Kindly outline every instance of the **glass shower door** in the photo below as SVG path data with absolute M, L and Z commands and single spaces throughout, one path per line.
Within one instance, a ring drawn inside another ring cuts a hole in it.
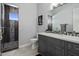
M 3 17 L 4 15 L 3 20 L 3 24 L 2 25 L 3 29 L 2 30 L 3 34 L 2 35 L 3 37 L 1 42 L 2 46 L 2 52 L 8 51 L 11 50 L 18 48 L 18 8 L 14 7 L 9 5 L 3 4 L 3 12 L 4 10 L 3 15 L 4 13 Z M 16 25 L 16 23 L 17 23 L 17 24 Z

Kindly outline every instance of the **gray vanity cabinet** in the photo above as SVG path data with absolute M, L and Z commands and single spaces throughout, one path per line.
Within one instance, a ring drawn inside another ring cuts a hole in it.
M 46 56 L 44 55 L 51 56 L 79 56 L 79 44 L 67 41 L 55 38 L 42 35 L 38 35 L 38 51 L 40 54 Z
M 64 41 L 54 38 L 46 36 L 40 35 L 38 37 L 38 52 L 43 55 L 54 56 L 63 56 L 64 54 Z

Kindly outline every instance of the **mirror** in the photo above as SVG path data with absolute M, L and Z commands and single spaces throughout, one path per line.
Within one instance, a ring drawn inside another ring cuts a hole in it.
M 73 11 L 73 31 L 77 32 L 78 34 L 79 32 L 79 8 L 74 8 Z
M 61 32 L 59 31 L 65 32 L 63 31 L 68 32 L 72 32 L 73 30 L 73 21 L 72 17 L 73 19 L 72 13 L 72 9 L 68 7 L 66 8 L 65 8 L 58 12 L 54 15 L 52 15 L 52 31 Z
M 73 34 L 75 32 L 75 34 L 79 34 L 79 3 L 66 3 L 66 4 L 64 4 L 64 5 L 54 9 L 51 12 L 49 12 L 49 14 L 51 17 L 48 16 L 49 19 L 48 19 L 48 25 L 50 25 L 51 24 L 51 28 L 53 29 L 51 30 L 52 32 L 61 32 L 64 33 L 65 31 L 66 33 L 72 33 Z M 50 20 L 50 23 L 49 23 Z M 49 27 L 48 27 L 49 28 Z M 50 31 L 50 30 L 49 31 Z

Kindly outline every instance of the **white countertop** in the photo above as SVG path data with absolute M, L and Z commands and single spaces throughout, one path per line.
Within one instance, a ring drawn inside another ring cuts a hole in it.
M 62 34 L 49 33 L 43 32 L 38 34 L 47 36 L 51 37 L 56 38 L 63 40 L 72 42 L 77 43 L 79 44 L 79 37 L 66 35 Z

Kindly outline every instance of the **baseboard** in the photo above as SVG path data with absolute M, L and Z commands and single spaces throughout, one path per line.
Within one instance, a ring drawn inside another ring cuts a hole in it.
M 27 43 L 29 44 L 25 44 L 18 47 L 21 48 L 26 47 L 31 45 L 31 43 Z

